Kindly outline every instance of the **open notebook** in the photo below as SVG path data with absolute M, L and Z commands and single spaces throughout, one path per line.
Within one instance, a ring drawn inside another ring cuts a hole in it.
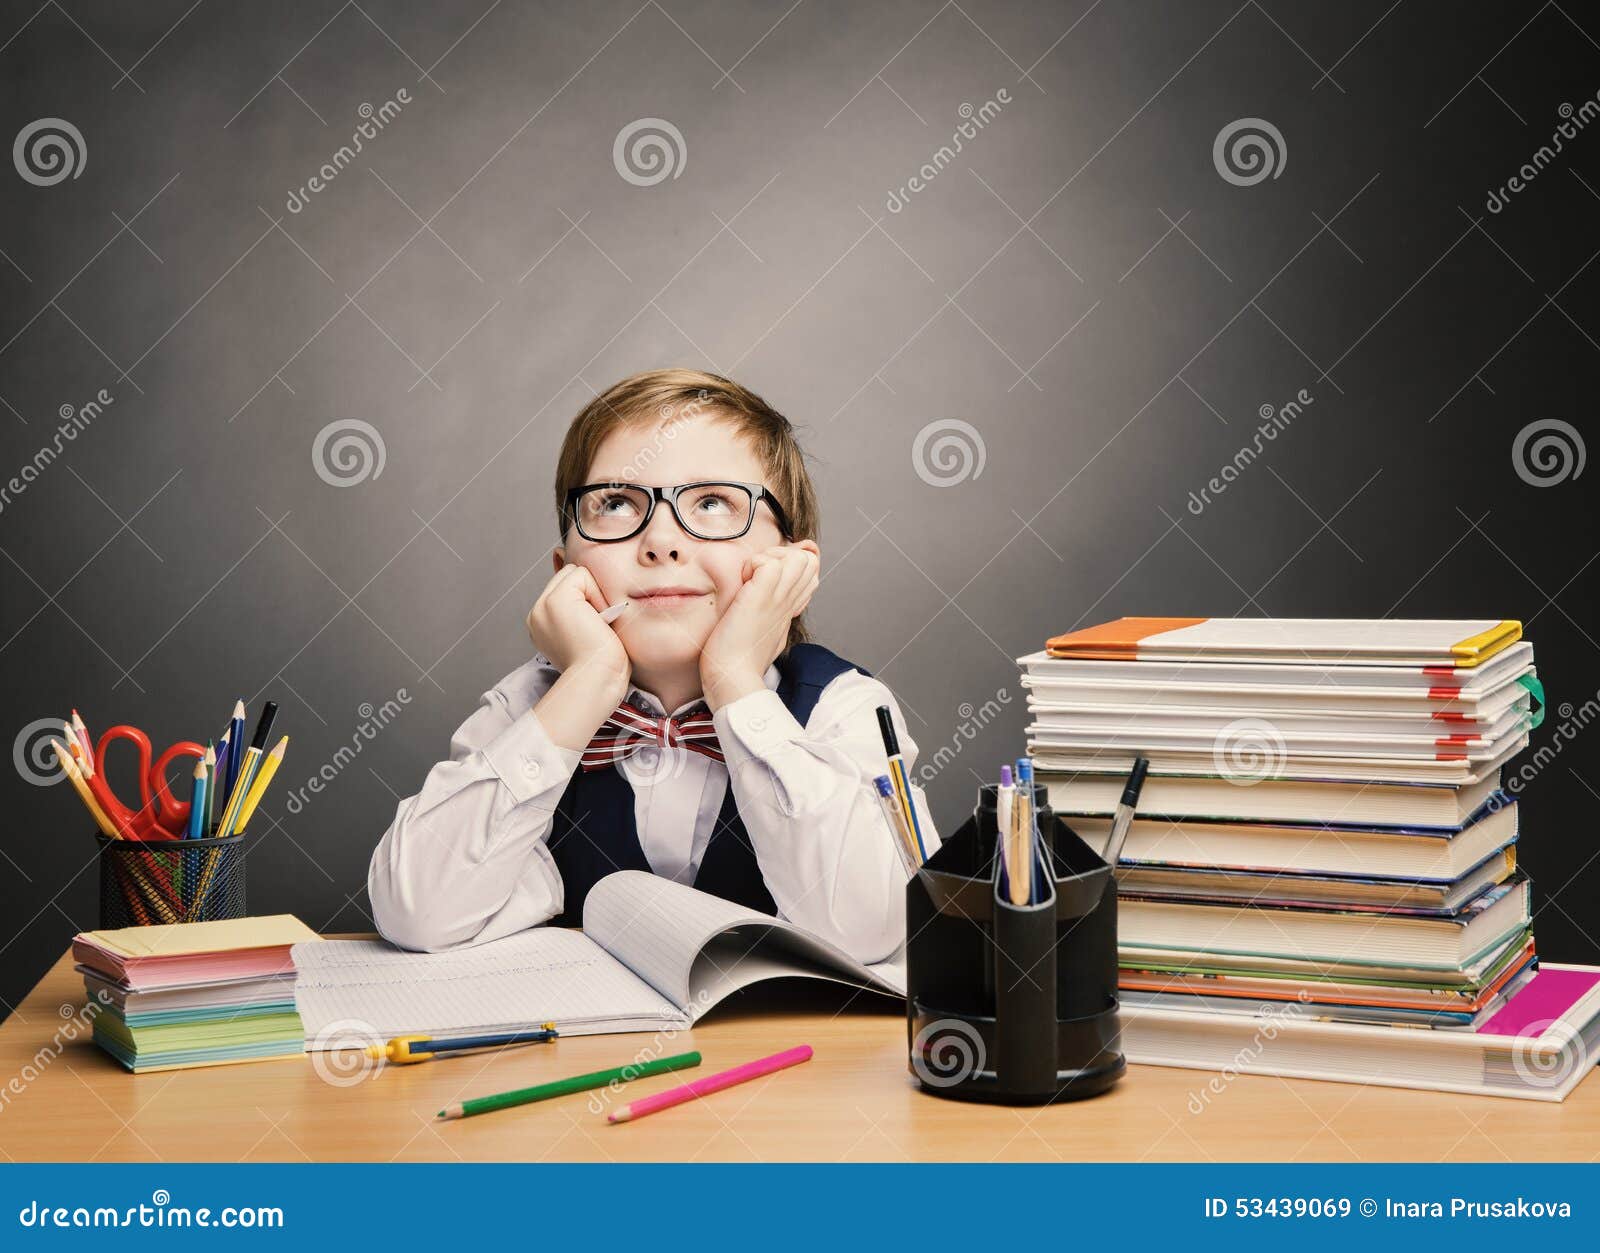
M 642 871 L 621 871 L 599 881 L 585 901 L 582 931 L 541 926 L 488 944 L 436 953 L 408 953 L 379 940 L 325 941 L 295 947 L 296 999 L 310 1052 L 404 1034 L 423 1034 L 445 1039 L 554 1021 L 561 1032 L 572 1035 L 684 1028 L 734 991 L 766 979 L 799 976 L 825 979 L 903 997 L 905 969 L 896 960 L 866 967 L 822 940 L 789 923 Z

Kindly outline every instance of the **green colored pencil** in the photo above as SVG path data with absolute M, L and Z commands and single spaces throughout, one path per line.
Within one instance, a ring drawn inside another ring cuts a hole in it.
M 612 1082 L 627 1082 L 633 1079 L 699 1066 L 702 1059 L 699 1052 L 690 1052 L 679 1055 L 646 1061 L 572 1077 L 526 1088 L 469 1100 L 451 1105 L 438 1112 L 437 1119 L 456 1119 L 522 1105 L 564 1095 L 601 1088 Z

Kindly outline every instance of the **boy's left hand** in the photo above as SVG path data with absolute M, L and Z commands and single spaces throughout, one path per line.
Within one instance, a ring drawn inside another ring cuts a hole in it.
M 764 688 L 765 671 L 786 646 L 790 622 L 804 611 L 821 579 L 818 553 L 800 543 L 777 546 L 747 558 L 742 574 L 743 583 L 703 646 L 700 662 L 702 689 L 709 707 L 713 712 L 744 695 Z

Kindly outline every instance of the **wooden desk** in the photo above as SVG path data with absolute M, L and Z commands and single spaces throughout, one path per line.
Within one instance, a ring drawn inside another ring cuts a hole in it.
M 609 1126 L 582 1095 L 457 1122 L 435 1123 L 433 1113 L 448 1102 L 623 1063 L 654 1043 L 648 1035 L 571 1037 L 549 1045 L 403 1067 L 390 1066 L 343 1088 L 324 1081 L 310 1060 L 290 1060 L 131 1076 L 83 1036 L 48 1058 L 66 1016 L 84 1003 L 83 984 L 64 955 L 0 1030 L 0 1158 L 14 1160 L 181 1161 L 423 1160 L 632 1161 L 1177 1160 L 1181 1161 L 1594 1160 L 1600 1157 L 1600 1078 L 1592 1074 L 1562 1105 L 1240 1075 L 1198 1115 L 1188 1107 L 1210 1072 L 1134 1066 L 1111 1094 L 1079 1103 L 1024 1109 L 964 1104 L 922 1095 L 907 1076 L 903 1017 L 885 1000 L 800 981 L 751 990 L 725 1003 L 694 1028 L 662 1043 L 661 1053 L 702 1050 L 707 1072 L 805 1041 L 817 1055 L 803 1066 L 630 1125 Z M 683 1081 L 670 1074 L 640 1081 L 626 1091 L 639 1096 Z

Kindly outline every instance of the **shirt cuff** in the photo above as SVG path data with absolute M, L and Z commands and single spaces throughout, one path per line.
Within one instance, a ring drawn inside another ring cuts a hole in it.
M 765 689 L 745 695 L 725 705 L 712 716 L 729 774 L 751 760 L 764 759 L 776 751 L 803 738 L 805 731 L 774 690 Z
M 531 708 L 516 719 L 482 750 L 485 758 L 519 805 L 530 803 L 543 812 L 554 812 L 569 781 L 581 762 L 581 752 L 564 748 L 553 741 Z

